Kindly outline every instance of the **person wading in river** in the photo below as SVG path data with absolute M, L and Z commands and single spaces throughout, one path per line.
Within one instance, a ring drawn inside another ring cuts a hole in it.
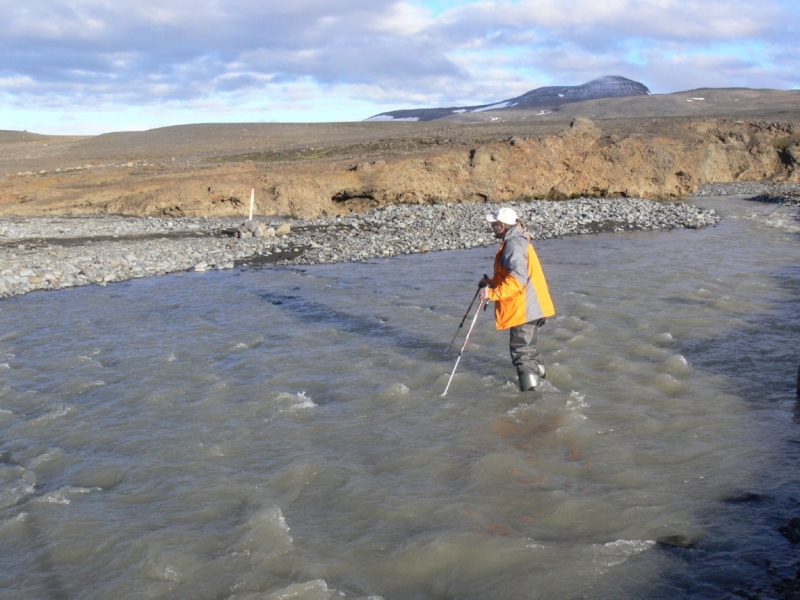
M 541 266 L 530 239 L 530 234 L 525 231 L 514 209 L 505 207 L 487 216 L 495 237 L 503 240 L 496 255 L 493 278 L 482 282 L 488 284 L 479 291 L 481 300 L 495 302 L 496 330 L 510 329 L 510 351 L 513 364 L 517 369 L 521 391 L 534 390 L 546 372 L 541 355 L 537 348 L 538 330 L 544 325 L 545 319 L 554 315 L 555 311 Z

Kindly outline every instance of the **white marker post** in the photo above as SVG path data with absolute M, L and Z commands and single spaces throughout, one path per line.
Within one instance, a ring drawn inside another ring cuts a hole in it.
M 249 219 L 247 220 L 252 220 L 253 218 L 254 202 L 254 187 L 251 191 L 250 205 L 249 212 Z

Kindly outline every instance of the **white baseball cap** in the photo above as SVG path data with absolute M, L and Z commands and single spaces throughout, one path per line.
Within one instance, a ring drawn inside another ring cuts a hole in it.
M 492 222 L 500 222 L 509 225 L 513 225 L 517 223 L 518 219 L 517 213 L 512 208 L 504 207 L 493 213 L 486 215 L 487 221 Z

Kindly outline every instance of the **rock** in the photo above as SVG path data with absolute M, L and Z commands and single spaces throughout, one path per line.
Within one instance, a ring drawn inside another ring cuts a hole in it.
M 275 237 L 276 233 L 276 232 L 275 228 L 271 227 L 270 227 L 266 229 L 264 233 L 264 237 Z
M 786 525 L 779 527 L 778 530 L 790 543 L 795 544 L 800 543 L 800 517 L 792 517 Z
M 725 500 L 725 502 L 736 504 L 745 503 L 755 502 L 759 502 L 762 500 L 762 496 L 759 494 L 751 492 L 746 492 L 744 493 L 735 495 L 730 497 Z
M 770 587 L 775 598 L 782 600 L 794 600 L 800 597 L 800 568 L 797 568 L 794 578 L 784 577 L 771 583 Z M 754 598 L 758 599 L 761 597 L 755 596 L 743 596 L 746 598 Z
M 206 271 L 208 268 L 208 264 L 205 262 L 199 262 L 192 267 L 193 271 L 198 272 Z
M 254 231 L 253 236 L 255 238 L 263 238 L 264 236 L 264 230 L 260 228 L 258 228 Z
M 246 232 L 247 231 L 248 231 L 252 233 L 256 231 L 257 230 L 259 226 L 259 222 L 255 220 L 247 220 L 242 226 Z
M 275 230 L 275 234 L 278 238 L 286 235 L 290 233 L 291 227 L 289 223 L 283 223 Z
M 566 133 L 567 135 L 586 134 L 595 137 L 599 137 L 602 133 L 592 120 L 585 117 L 576 117 L 570 124 L 570 129 Z
M 691 548 L 694 546 L 695 542 L 688 537 L 683 535 L 678 534 L 676 535 L 665 536 L 657 539 L 657 543 L 668 547 Z

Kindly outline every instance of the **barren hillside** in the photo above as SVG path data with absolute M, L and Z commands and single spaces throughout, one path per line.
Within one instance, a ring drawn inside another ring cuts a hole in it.
M 346 213 L 389 203 L 470 202 L 585 196 L 683 197 L 702 183 L 744 180 L 800 181 L 800 92 L 745 90 L 695 90 L 679 94 L 596 100 L 572 104 L 559 113 L 537 117 L 513 110 L 515 119 L 468 123 L 439 120 L 434 122 L 297 124 L 213 124 L 180 126 L 91 137 L 58 137 L 0 131 L 0 215 L 120 213 L 131 215 L 245 215 L 251 187 L 255 189 L 256 213 L 306 217 Z

